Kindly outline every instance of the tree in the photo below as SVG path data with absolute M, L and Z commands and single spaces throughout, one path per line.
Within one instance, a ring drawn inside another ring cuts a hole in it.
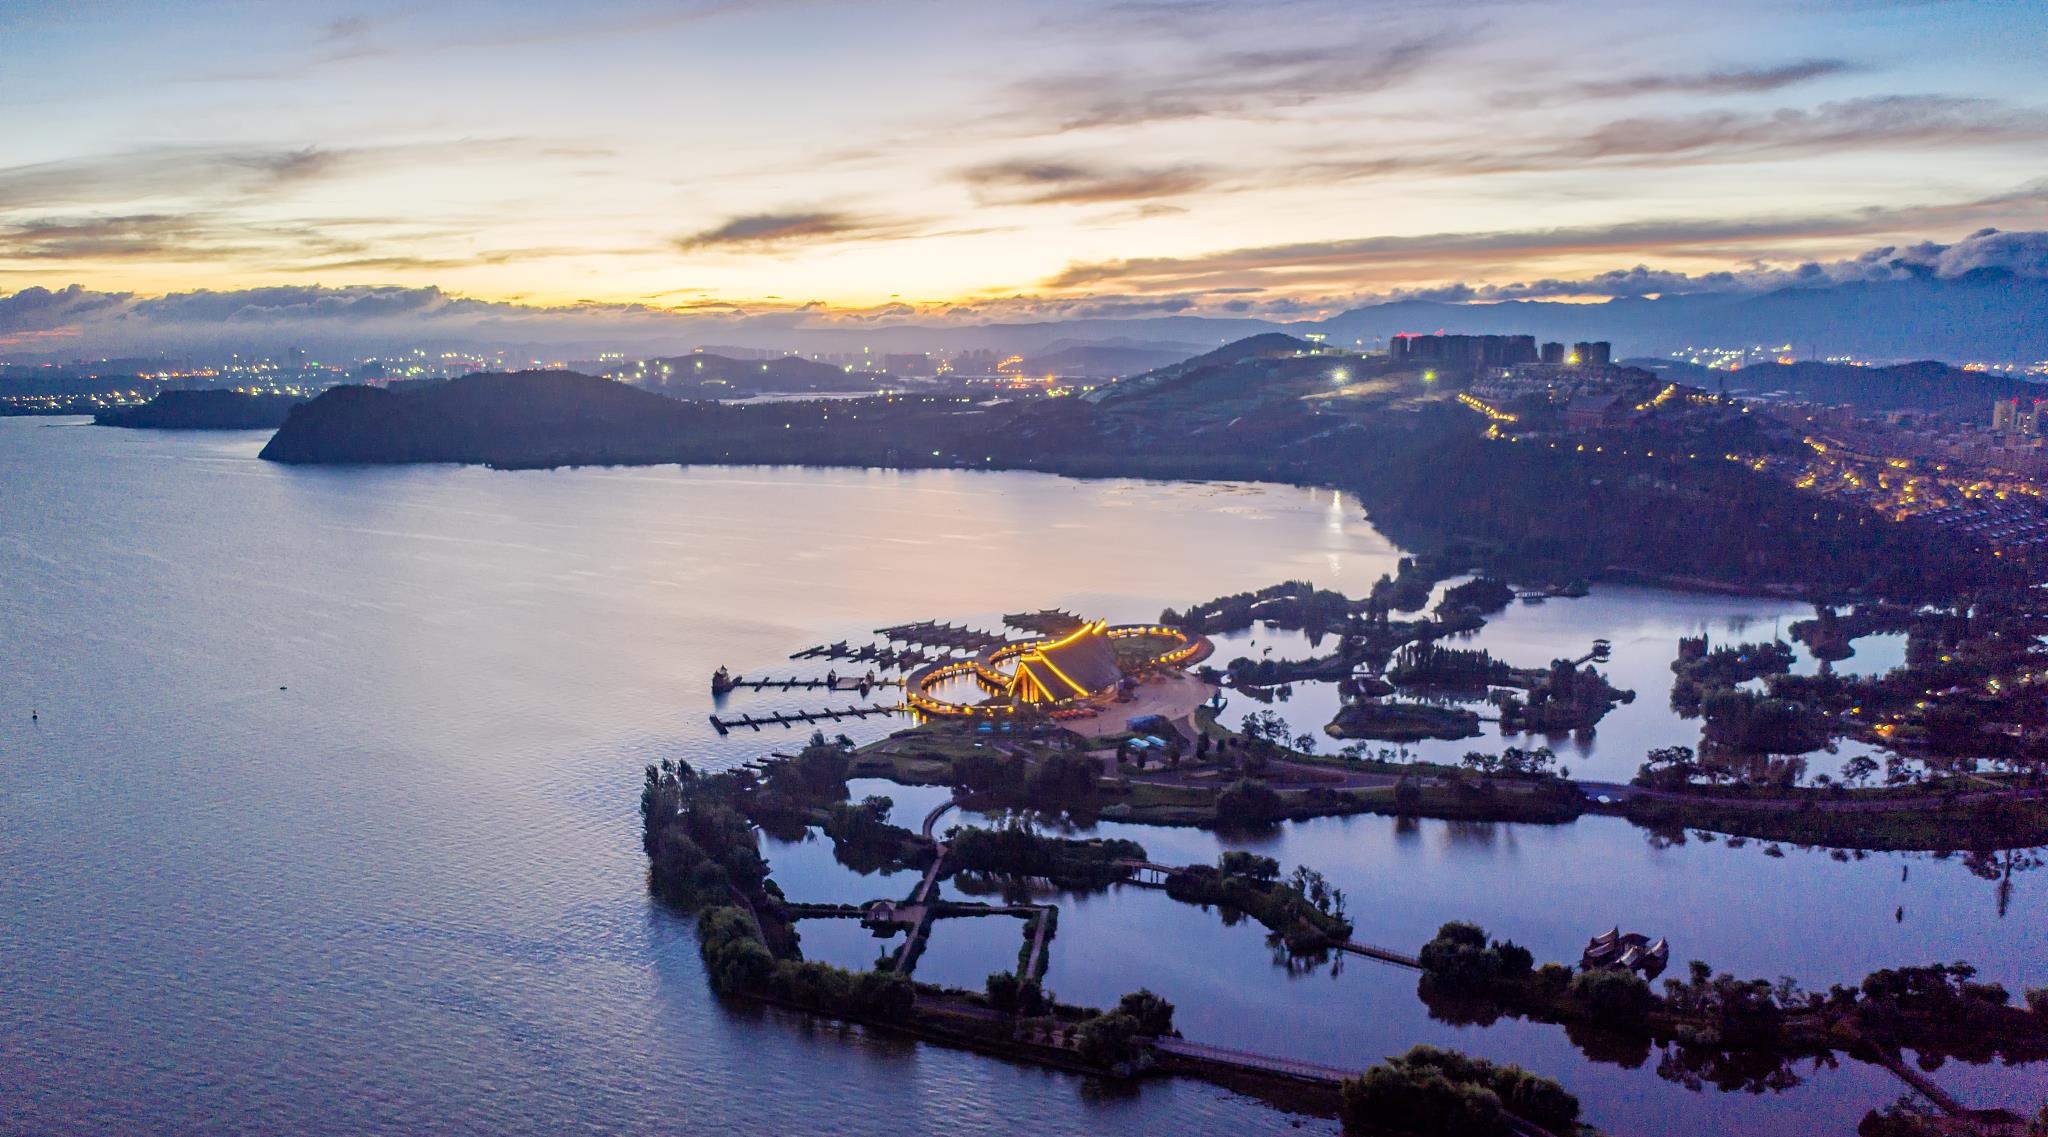
M 1077 1052 L 1083 1061 L 1098 1067 L 1113 1068 L 1133 1061 L 1138 1054 L 1134 1039 L 1140 1033 L 1138 1019 L 1120 1010 L 1092 1017 L 1082 1022 L 1076 1032 Z
M 1044 991 L 1039 980 L 1035 978 L 1028 978 L 1019 981 L 1017 996 L 1017 1013 L 1028 1017 L 1046 1014 L 1051 1008 L 1055 998 L 1049 993 Z
M 1331 886 L 1320 871 L 1304 866 L 1297 866 L 1289 882 L 1296 892 L 1300 893 L 1319 913 L 1340 919 L 1344 917 L 1345 896 L 1342 889 Z
M 1242 876 L 1261 883 L 1273 881 L 1278 877 L 1280 869 L 1278 861 L 1272 858 L 1241 850 L 1231 850 L 1223 853 L 1219 858 L 1219 870 L 1226 875 Z
M 1436 1069 L 1388 1063 L 1372 1067 L 1359 1077 L 1345 1081 L 1341 1088 L 1341 1116 L 1348 1131 L 1388 1131 L 1432 1137 L 1497 1137 L 1510 1132 L 1498 1096 L 1484 1086 L 1454 1082 Z
M 1239 779 L 1218 796 L 1216 807 L 1219 824 L 1247 827 L 1270 824 L 1284 815 L 1284 805 L 1279 794 L 1263 782 L 1250 779 Z
M 1247 715 L 1240 729 L 1241 733 L 1254 743 L 1253 751 L 1263 758 L 1271 751 L 1287 746 L 1293 732 L 1286 720 L 1273 711 L 1266 710 Z
M 1647 1016 L 1655 997 L 1642 977 L 1632 972 L 1602 969 L 1581 972 L 1574 977 L 1569 990 L 1593 1019 L 1611 1026 L 1640 1026 Z
M 1692 748 L 1684 745 L 1651 749 L 1632 781 L 1637 785 L 1658 788 L 1682 788 L 1689 784 L 1701 771 Z
M 1503 975 L 1516 976 L 1528 974 L 1532 970 L 1534 963 L 1533 953 L 1529 949 L 1511 941 L 1497 941 L 1494 948 L 1501 959 Z
M 1142 988 L 1135 992 L 1128 993 L 1121 997 L 1118 1007 L 1118 1011 L 1134 1019 L 1140 1033 L 1157 1036 L 1171 1034 L 1174 1007 L 1172 1003 L 1148 990 Z
M 989 1004 L 992 1009 L 1007 1014 L 1015 1014 L 1018 1008 L 1020 983 L 1016 974 L 1009 971 L 1000 971 L 987 975 L 985 987 Z

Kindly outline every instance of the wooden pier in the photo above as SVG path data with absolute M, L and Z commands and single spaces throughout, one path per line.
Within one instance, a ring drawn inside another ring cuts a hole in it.
M 1076 630 L 1088 622 L 1078 615 L 1063 609 L 1042 609 L 1035 612 L 1006 614 L 1002 620 L 1005 625 L 1033 635 L 1048 636 L 1063 636 Z
M 941 656 L 912 647 L 903 647 L 869 644 L 853 647 L 845 640 L 833 644 L 817 645 L 791 654 L 791 660 L 827 659 L 874 664 L 882 669 L 911 670 Z
M 888 640 L 923 646 L 947 648 L 972 652 L 980 652 L 1005 643 L 1007 637 L 962 626 L 926 621 L 875 629 L 876 633 Z
M 721 684 L 714 680 L 714 693 L 722 693 L 733 690 L 806 690 L 825 689 L 835 691 L 856 691 L 864 688 L 901 687 L 904 681 L 900 678 L 882 678 L 868 679 L 852 676 L 840 676 L 832 679 L 816 678 L 807 679 L 797 678 L 780 679 L 768 678 L 749 679 L 735 676 Z
M 748 727 L 758 731 L 764 726 L 793 726 L 825 721 L 837 721 L 847 718 L 864 719 L 871 715 L 888 715 L 901 712 L 902 707 L 875 705 L 867 707 L 851 707 L 841 710 L 826 710 L 811 712 L 779 712 L 763 716 L 744 714 L 736 718 L 722 718 L 715 714 L 708 717 L 711 724 L 722 737 L 735 728 Z
M 1191 1066 L 1207 1066 L 1246 1071 L 1332 1086 L 1357 1075 L 1362 1071 L 1221 1047 L 1190 1041 L 1183 1038 L 1161 1037 L 1153 1042 L 1154 1051 L 1181 1059 Z
M 1334 945 L 1339 950 L 1418 971 L 1423 969 L 1418 958 L 1373 945 L 1350 941 L 1346 941 Z

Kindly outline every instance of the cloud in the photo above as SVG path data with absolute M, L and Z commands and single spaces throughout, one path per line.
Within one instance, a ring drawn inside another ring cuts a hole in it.
M 1710 111 L 1668 116 L 1636 116 L 1611 120 L 1576 134 L 1436 146 L 1421 145 L 1362 159 L 1334 149 L 1305 155 L 1288 170 L 1295 183 L 1419 177 L 1484 177 L 1509 174 L 1575 172 L 1617 168 L 1653 168 L 1813 157 L 1840 151 L 1916 151 L 1933 147 L 1979 147 L 2048 141 L 2048 111 L 2010 106 L 1995 100 L 1931 95 L 1890 95 L 1837 101 L 1810 108 L 1782 108 L 1766 112 Z
M 1113 284 L 1175 288 L 1221 287 L 1267 276 L 1321 275 L 1391 267 L 1409 269 L 1479 256 L 1522 260 L 1559 255 L 1713 243 L 1721 241 L 1810 235 L 1816 224 L 1813 219 L 1731 221 L 1684 219 L 1569 228 L 1438 233 L 1297 243 L 1230 250 L 1201 256 L 1145 258 L 1074 264 L 1044 283 L 1050 288 L 1065 289 Z
M 145 320 L 168 323 L 210 323 L 353 320 L 378 320 L 400 315 L 436 317 L 459 312 L 478 314 L 491 310 L 489 302 L 455 299 L 436 287 L 416 288 L 364 286 L 337 288 L 312 285 L 271 287 L 225 291 L 199 290 L 137 301 L 131 307 L 133 314 Z
M 1924 242 L 1908 246 L 1879 246 L 1852 257 L 1829 261 L 1807 261 L 1786 265 L 1757 264 L 1741 269 L 1693 274 L 1638 265 L 1573 279 L 1551 278 L 1503 284 L 1458 283 L 1424 288 L 1392 290 L 1385 299 L 1484 302 L 1554 298 L 1637 297 L 1662 294 L 1743 293 L 1899 280 L 1917 277 L 1952 279 L 1980 271 L 2002 271 L 2025 279 L 2048 280 L 2048 231 L 2008 232 L 1986 228 L 1951 244 Z
M 1445 55 L 1454 40 L 1447 36 L 1425 36 L 1393 42 L 1348 42 L 1205 53 L 1181 58 L 1175 67 L 1149 70 L 1135 66 L 1037 77 L 1015 89 L 1014 99 L 1029 115 L 1051 117 L 1062 130 L 1123 127 L 1214 116 L 1242 116 L 1379 92 L 1408 80 Z
M 677 238 L 674 243 L 683 252 L 710 249 L 751 250 L 768 249 L 798 244 L 821 244 L 875 238 L 900 232 L 900 228 L 836 211 L 802 211 L 738 216 L 710 229 Z
M 55 206 L 71 208 L 97 203 L 246 193 L 305 180 L 334 170 L 341 156 L 311 148 L 229 148 L 205 146 L 157 146 L 97 156 L 0 168 L 0 210 Z
M 1795 152 L 1803 154 L 1876 145 L 1951 145 L 2048 139 L 2048 116 L 2036 111 L 2015 109 L 1993 100 L 1931 95 L 1884 95 L 1826 103 L 1812 109 L 1786 108 L 1762 114 L 1714 111 L 1682 116 L 1629 118 L 1608 123 L 1558 152 L 1562 157 L 1595 160 L 1711 154 L 1717 156 Z
M 1741 218 L 1673 218 L 1591 226 L 1395 235 L 1241 248 L 1188 257 L 1139 258 L 1074 264 L 1043 283 L 1046 288 L 1061 291 L 1111 289 L 1169 292 L 1251 285 L 1264 288 L 1349 287 L 1356 291 L 1380 280 L 1395 285 L 1490 263 L 1523 264 L 1555 258 L 1668 256 L 1732 258 L 1755 248 L 1784 248 L 1785 243 L 1892 233 L 2019 215 L 2048 216 L 2048 180 L 1988 198 L 1908 207 L 1858 209 L 1818 215 Z M 1952 266 L 1966 257 L 2004 256 L 2020 272 L 2026 259 L 1987 237 L 1938 263 Z M 1915 254 L 1934 266 L 1933 254 Z
M 312 145 L 226 146 L 209 144 L 152 146 L 83 157 L 0 168 L 0 210 L 39 208 L 75 209 L 93 205 L 174 199 L 225 204 L 284 192 L 317 180 L 459 161 L 495 160 L 528 161 L 536 154 L 582 156 L 593 153 L 590 147 L 552 147 L 539 139 L 473 138 L 337 148 Z
M 1837 58 L 1809 58 L 1769 66 L 1727 68 L 1696 72 L 1660 72 L 1572 83 L 1545 90 L 1521 90 L 1505 92 L 1493 99 L 1497 104 L 1517 106 L 1579 100 L 1625 99 L 1658 94 L 1684 94 L 1709 95 L 1766 93 L 1836 75 L 1863 70 L 1857 65 Z
M 127 293 L 88 292 L 74 284 L 55 291 L 40 287 L 30 287 L 8 296 L 0 296 L 0 334 L 48 331 L 75 325 L 81 321 L 119 308 L 131 298 Z
M 139 214 L 122 216 L 71 218 L 35 218 L 0 226 L 0 259 L 57 260 L 88 259 L 106 260 L 169 259 L 190 252 L 226 253 L 244 250 L 221 246 L 209 239 L 206 226 L 195 218 L 166 214 Z
M 361 240 L 340 235 L 343 231 L 366 226 L 391 228 L 395 223 L 356 219 L 250 222 L 219 213 L 169 213 L 33 216 L 0 222 L 0 261 L 72 261 L 184 263 L 233 259 L 260 261 L 275 270 L 292 271 L 308 268 L 316 259 L 360 255 L 366 247 Z
M 962 178 L 983 202 L 999 204 L 1066 205 L 1144 201 L 1193 193 L 1211 187 L 1212 177 L 1200 167 L 1182 166 L 1147 170 L 1096 166 L 1081 162 L 1019 159 L 976 166 L 963 172 Z

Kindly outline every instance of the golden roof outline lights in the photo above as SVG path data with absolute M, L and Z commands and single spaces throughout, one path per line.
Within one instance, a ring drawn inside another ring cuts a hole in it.
M 1148 624 L 1110 625 L 1098 619 L 1060 637 L 999 643 L 972 657 L 931 663 L 908 676 L 904 700 L 913 711 L 932 716 L 993 717 L 1010 715 L 1027 706 L 1058 708 L 1087 702 L 1114 692 L 1124 677 L 1110 643 L 1117 639 L 1150 635 L 1173 640 L 1170 646 L 1135 663 L 1138 668 L 1177 667 L 1203 656 L 1209 647 L 1207 638 L 1164 625 Z M 933 686 L 969 674 L 998 700 L 978 703 L 959 702 L 932 694 Z M 1014 659 L 1016 664 L 1006 671 L 1000 665 Z

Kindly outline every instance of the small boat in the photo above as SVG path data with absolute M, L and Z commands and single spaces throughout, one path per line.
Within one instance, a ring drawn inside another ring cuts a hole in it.
M 729 672 L 724 666 L 720 666 L 713 674 L 711 686 L 714 695 L 721 695 L 732 691 L 736 684 Z

